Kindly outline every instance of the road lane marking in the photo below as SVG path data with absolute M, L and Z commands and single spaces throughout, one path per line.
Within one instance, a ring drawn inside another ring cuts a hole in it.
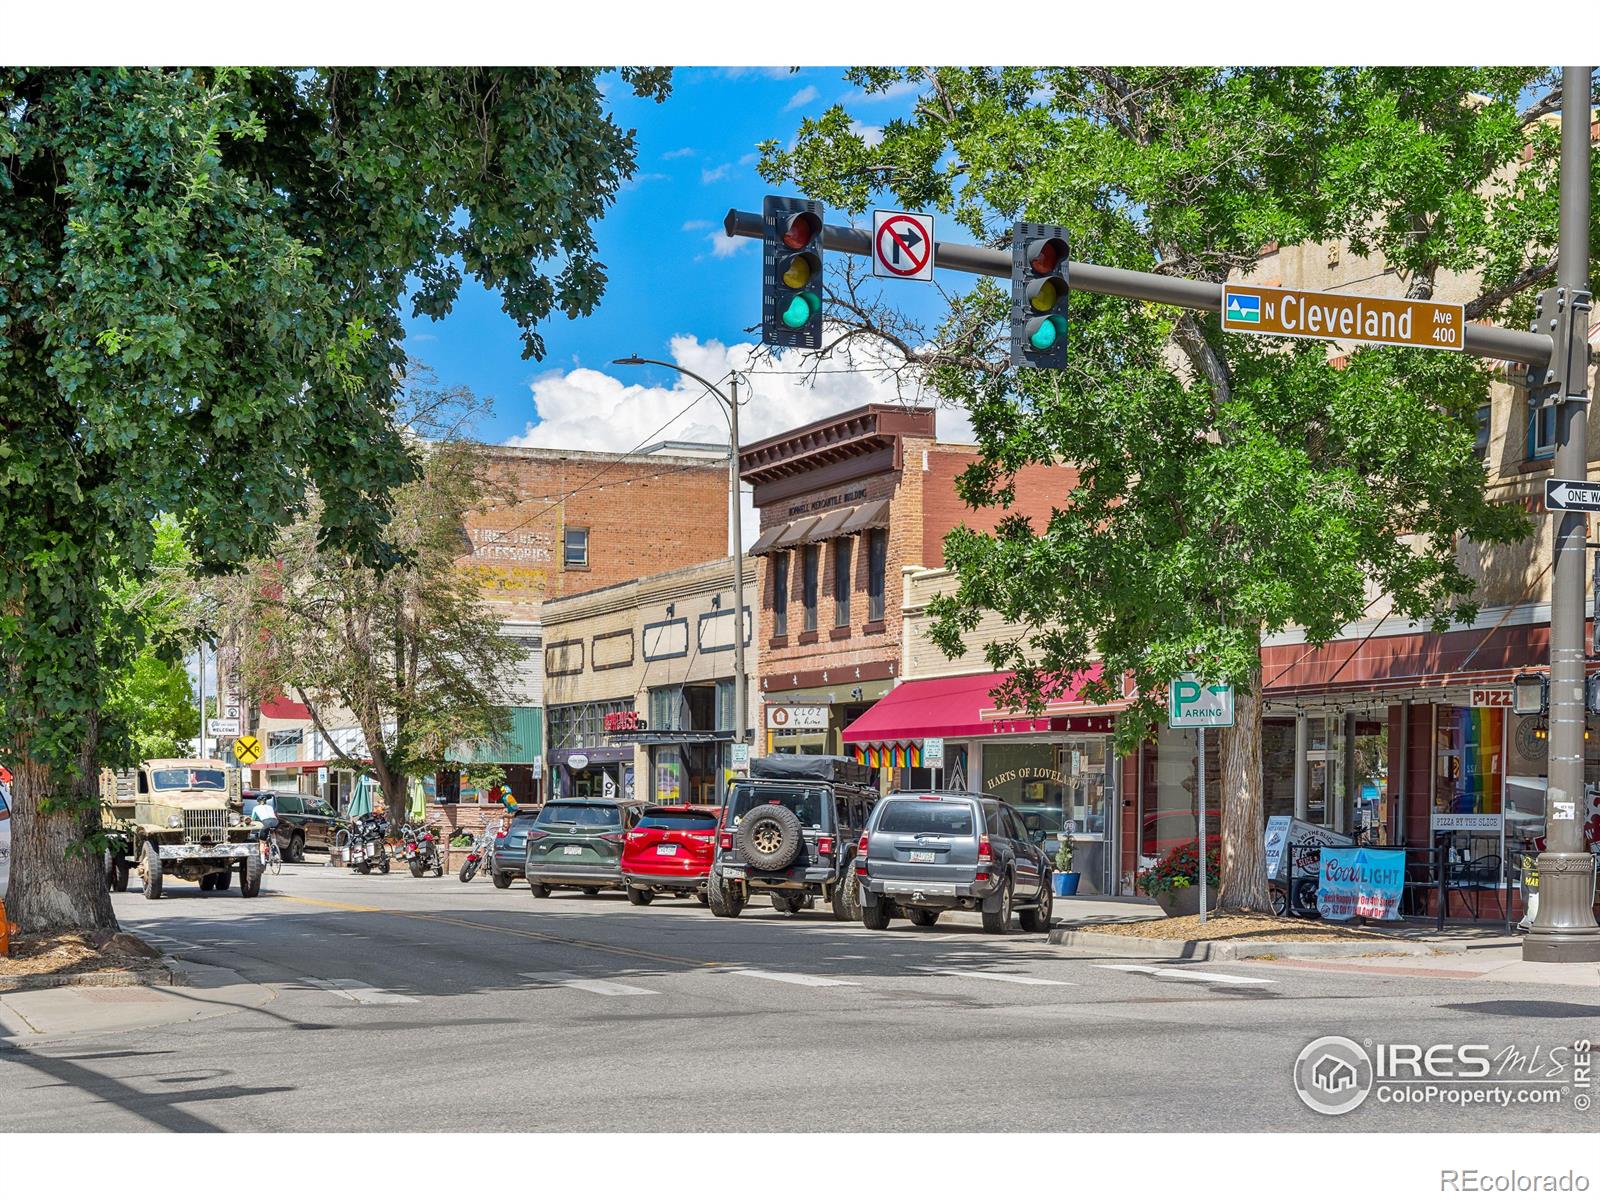
M 343 902 L 286 895 L 278 895 L 274 898 L 289 902 L 317 907 L 322 907 L 346 911 L 370 913 L 384 911 L 377 907 L 352 904 Z
M 418 1003 L 417 998 L 381 989 L 355 979 L 338 979 L 330 980 L 313 977 L 302 977 L 302 981 L 328 992 L 364 1005 L 393 1005 Z
M 1035 986 L 1077 986 L 1073 981 L 1046 979 L 1023 975 L 969 970 L 926 968 L 931 974 L 996 981 Z
M 811 987 L 861 986 L 855 982 L 829 977 L 751 969 L 739 969 L 729 973 L 776 982 Z
M 1178 969 L 1152 966 L 1141 964 L 1090 964 L 1101 969 L 1147 974 L 1158 977 L 1196 980 L 1208 982 L 1262 984 L 1270 984 L 1275 981 L 1266 979 L 1211 973 L 1186 969 Z
M 659 995 L 657 991 L 606 979 L 585 979 L 563 972 L 522 972 L 522 977 L 541 983 L 571 988 L 604 996 Z

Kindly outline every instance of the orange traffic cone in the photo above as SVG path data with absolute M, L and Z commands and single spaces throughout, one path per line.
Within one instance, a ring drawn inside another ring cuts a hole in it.
M 11 951 L 10 945 L 12 928 L 5 907 L 3 897 L 0 897 L 0 957 L 10 957 Z

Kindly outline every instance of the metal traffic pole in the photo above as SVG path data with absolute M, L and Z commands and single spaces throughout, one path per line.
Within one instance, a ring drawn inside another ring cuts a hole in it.
M 1545 811 L 1546 849 L 1538 858 L 1540 892 L 1538 912 L 1522 946 L 1524 960 L 1546 962 L 1600 962 L 1600 928 L 1594 919 L 1591 886 L 1593 859 L 1584 841 L 1586 806 L 1584 770 L 1585 696 L 1585 546 L 1588 519 L 1582 511 L 1555 511 L 1549 678 L 1549 764 Z M 1591 67 L 1565 67 L 1563 77 L 1559 207 L 1558 279 L 1554 303 L 1540 309 L 1567 307 L 1566 320 L 1553 321 L 1558 439 L 1554 471 L 1558 479 L 1584 481 L 1588 478 L 1587 394 L 1588 370 L 1587 338 L 1591 148 Z
M 1206 729 L 1202 727 L 1196 730 L 1198 750 L 1198 833 L 1199 853 L 1198 857 L 1199 919 L 1202 924 L 1206 922 L 1208 902 L 1207 885 L 1206 851 L 1207 829 L 1205 788 L 1206 782 L 1205 749 Z

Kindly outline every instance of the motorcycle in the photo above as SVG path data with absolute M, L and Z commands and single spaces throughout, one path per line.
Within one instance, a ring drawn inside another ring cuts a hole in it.
M 337 841 L 344 853 L 347 865 L 358 873 L 365 875 L 376 869 L 382 875 L 390 871 L 390 860 L 385 836 L 386 825 L 383 819 L 369 813 L 355 818 L 347 828 L 340 830 Z
M 400 855 L 409 866 L 413 878 L 420 878 L 430 870 L 436 878 L 443 875 L 443 864 L 437 843 L 431 830 L 420 824 L 402 824 L 400 840 Z
M 494 822 L 488 826 L 474 841 L 458 873 L 458 879 L 463 883 L 470 882 L 490 856 L 494 842 L 499 833 L 500 823 Z

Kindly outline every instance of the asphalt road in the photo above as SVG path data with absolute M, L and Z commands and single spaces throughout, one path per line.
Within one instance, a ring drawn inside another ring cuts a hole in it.
M 1595 1115 L 1561 1104 L 1496 1108 L 1369 1102 L 1345 1117 L 1318 1116 L 1300 1104 L 1290 1081 L 1295 1056 L 1314 1037 L 1552 1047 L 1600 1029 L 1600 992 L 1424 976 L 1317 970 L 1262 963 L 1183 965 L 1092 957 L 1049 946 L 1042 935 L 984 936 L 974 918 L 948 919 L 929 931 L 898 922 L 883 934 L 837 922 L 824 910 L 788 918 L 756 903 L 738 920 L 718 920 L 692 900 L 631 907 L 620 894 L 534 899 L 526 886 L 357 875 L 315 864 L 284 869 L 255 901 L 179 885 L 158 903 L 131 892 L 115 901 L 123 925 L 189 962 L 228 968 L 266 989 L 261 1005 L 218 1004 L 221 1015 L 185 1024 L 0 1046 L 0 1086 L 10 1130 L 266 1130 L 777 1131 L 1595 1130 Z

